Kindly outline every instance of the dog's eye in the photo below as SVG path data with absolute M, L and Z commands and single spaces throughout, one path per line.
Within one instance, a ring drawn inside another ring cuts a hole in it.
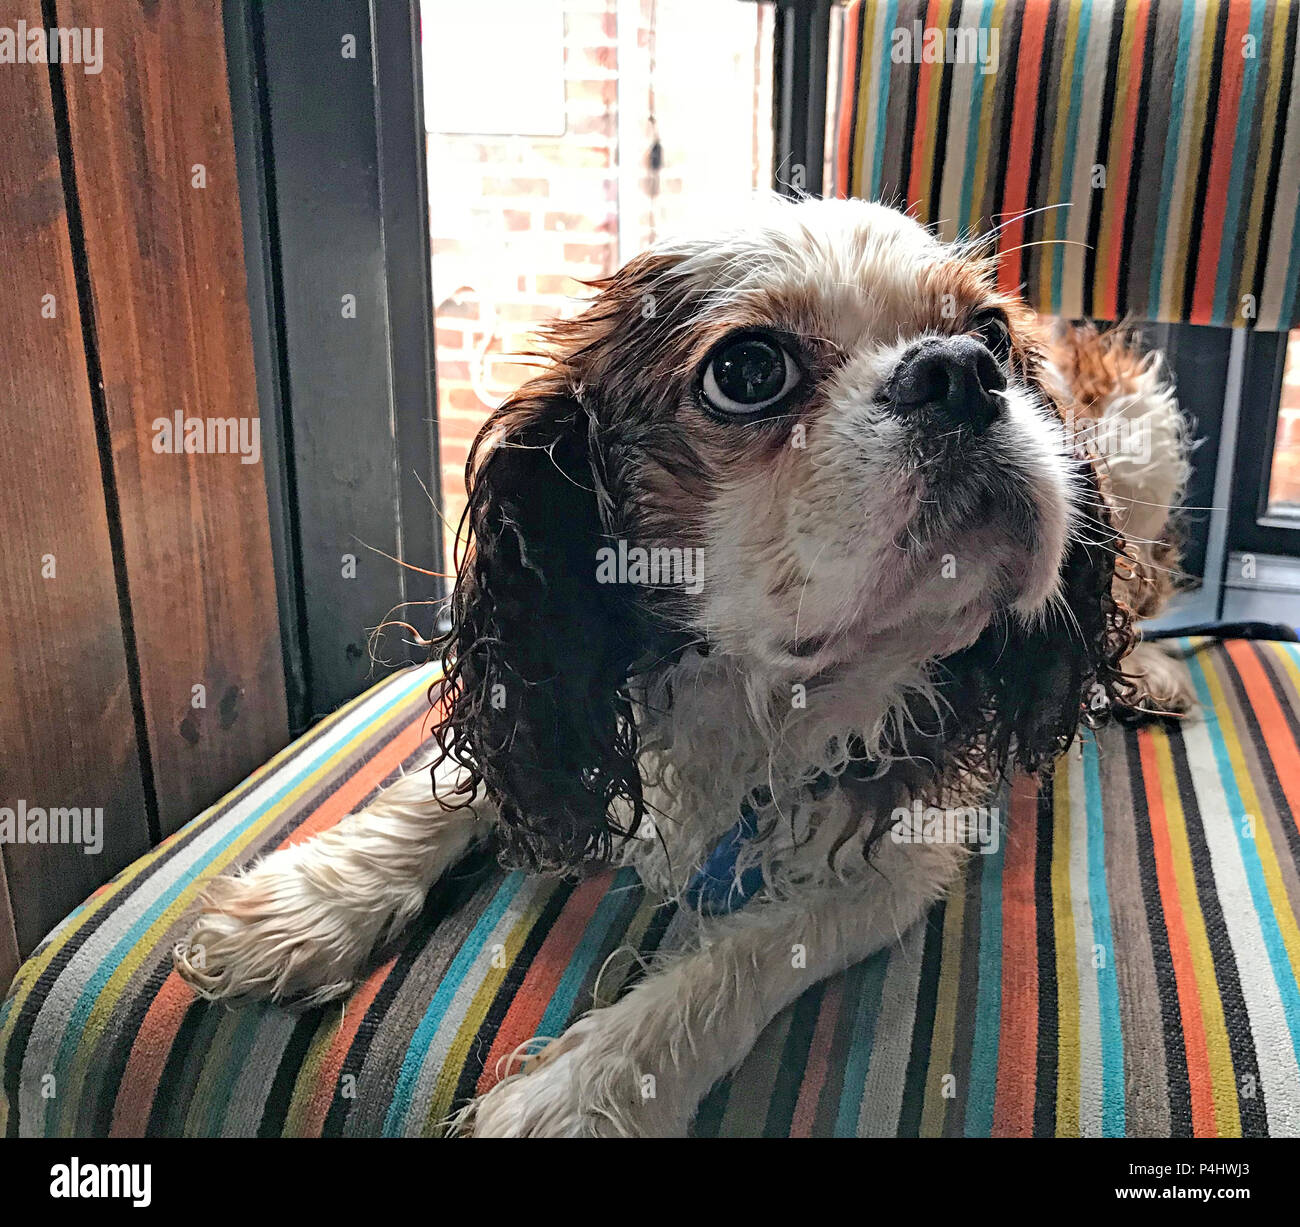
M 749 416 L 771 409 L 781 403 L 802 381 L 802 373 L 797 362 L 777 338 L 767 333 L 751 332 L 723 340 L 712 352 L 705 363 L 700 388 L 703 401 L 717 413 L 729 416 Z
M 1012 340 L 1009 322 L 1004 312 L 998 308 L 991 307 L 977 311 L 970 321 L 969 330 L 977 336 L 1000 362 L 1004 362 L 1011 356 Z

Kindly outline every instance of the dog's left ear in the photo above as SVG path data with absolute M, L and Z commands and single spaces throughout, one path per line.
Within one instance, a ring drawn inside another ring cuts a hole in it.
M 466 549 L 450 603 L 451 628 L 438 645 L 444 667 L 443 720 L 436 734 L 444 755 L 464 767 L 461 801 L 484 789 L 497 807 L 502 860 L 536 869 L 562 869 L 609 853 L 616 838 L 636 831 L 644 814 L 635 704 L 630 690 L 635 678 L 681 646 L 643 587 L 597 581 L 601 552 L 639 531 L 633 523 L 637 422 L 663 394 L 663 376 L 652 360 L 683 291 L 669 276 L 675 260 L 647 253 L 595 285 L 601 292 L 582 313 L 548 329 L 549 369 L 525 384 L 492 414 L 474 442 L 467 465 Z
M 1092 520 L 1088 535 L 1074 537 L 1061 567 L 1059 594 L 1032 625 L 1010 615 L 993 622 L 972 646 L 941 662 L 939 688 L 951 708 L 952 732 L 947 742 L 957 753 L 998 771 L 1013 765 L 1032 772 L 1048 765 L 1071 744 L 1081 723 L 1090 723 L 1128 702 L 1132 689 L 1119 664 L 1133 644 L 1132 613 L 1115 599 L 1116 577 L 1123 578 L 1129 565 L 1119 533 L 1103 541 L 1100 520 Z M 1081 505 L 1104 506 L 1092 461 L 1080 458 L 1076 473 Z
M 601 516 L 612 504 L 601 470 L 599 431 L 560 373 L 549 373 L 526 384 L 489 419 L 471 451 L 468 475 L 468 548 L 451 600 L 452 629 L 443 642 L 445 719 L 437 734 L 445 754 L 467 767 L 471 788 L 484 787 L 499 809 L 498 832 L 505 861 L 539 869 L 567 868 L 586 858 L 608 853 L 613 837 L 635 829 L 643 811 L 635 715 L 626 684 L 651 646 L 634 592 L 597 582 L 597 552 L 618 531 Z

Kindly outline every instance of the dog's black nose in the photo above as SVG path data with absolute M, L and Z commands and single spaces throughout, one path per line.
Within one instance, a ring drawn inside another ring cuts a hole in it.
M 929 408 L 955 425 L 969 427 L 976 434 L 982 433 L 1002 412 L 1006 379 L 998 363 L 986 346 L 969 335 L 927 339 L 910 348 L 899 361 L 888 390 L 889 404 L 900 413 L 911 413 Z

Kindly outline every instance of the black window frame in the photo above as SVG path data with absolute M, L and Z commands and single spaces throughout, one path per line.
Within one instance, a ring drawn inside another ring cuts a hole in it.
M 378 674 L 357 648 L 367 630 L 404 602 L 427 603 L 428 609 L 406 619 L 428 636 L 448 583 L 442 575 L 405 570 L 365 551 L 355 531 L 356 503 L 372 498 L 371 529 L 392 517 L 407 561 L 427 572 L 445 573 L 435 363 L 419 0 L 314 0 L 223 0 L 255 359 L 264 436 L 270 517 L 291 727 L 295 733 L 368 686 Z M 1266 507 L 1287 334 L 1248 333 L 1244 359 L 1233 360 L 1232 330 L 1144 323 L 1146 343 L 1165 351 L 1202 439 L 1186 500 L 1186 569 L 1205 578 L 1184 605 L 1199 621 L 1219 618 L 1227 559 L 1233 551 L 1300 555 L 1298 530 L 1268 518 Z M 802 192 L 822 194 L 830 0 L 774 0 L 773 164 L 776 190 L 794 195 L 791 170 L 801 166 Z M 384 324 L 360 336 L 341 362 L 337 337 L 304 333 L 303 298 L 338 294 L 331 266 L 348 260 L 373 273 Z M 349 539 L 370 565 L 368 578 L 349 589 L 337 583 L 338 554 Z M 343 30 L 357 36 L 357 73 L 341 74 L 320 69 Z M 375 495 L 370 483 L 338 476 L 355 454 L 367 453 L 372 473 L 387 473 L 388 489 Z M 425 659 L 426 651 L 397 633 L 385 637 L 385 656 L 394 665 Z M 354 403 L 315 404 L 312 394 L 340 379 L 355 387 Z M 1228 491 L 1220 452 L 1225 424 L 1234 453 Z M 337 118 L 326 142 L 315 129 Z M 328 229 L 328 219 L 347 217 L 352 225 Z M 304 65 L 303 48 L 315 47 L 316 59 Z
M 1289 332 L 1253 332 L 1248 336 L 1242 381 L 1241 408 L 1236 461 L 1231 493 L 1229 543 L 1232 552 L 1300 556 L 1300 522 L 1269 516 L 1267 508 Z
M 388 668 L 426 660 L 427 650 L 398 628 L 382 637 L 382 665 L 371 663 L 367 632 L 393 615 L 429 637 L 446 590 L 434 359 L 433 303 L 418 0 L 312 0 L 222 0 L 257 379 L 290 723 L 294 735 L 370 686 Z M 362 319 L 356 328 L 330 327 L 331 304 L 339 304 L 341 292 L 356 292 Z M 356 556 L 358 579 L 342 578 L 341 555 Z M 355 38 L 355 60 L 343 60 L 341 38 Z M 384 558 L 377 550 L 402 556 L 416 571 Z

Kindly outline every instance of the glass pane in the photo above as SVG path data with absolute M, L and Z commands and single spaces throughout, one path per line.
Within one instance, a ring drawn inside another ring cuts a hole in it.
M 1294 519 L 1300 525 L 1300 329 L 1291 332 L 1288 340 L 1276 430 L 1276 437 L 1269 484 L 1266 514 L 1271 517 Z
M 491 410 L 538 369 L 527 355 L 539 325 L 580 311 L 587 283 L 610 273 L 662 234 L 699 227 L 730 213 L 771 182 L 771 6 L 723 0 L 498 0 L 490 6 L 456 0 L 421 0 L 442 480 L 449 560 L 454 532 L 465 504 L 464 467 L 471 442 Z

